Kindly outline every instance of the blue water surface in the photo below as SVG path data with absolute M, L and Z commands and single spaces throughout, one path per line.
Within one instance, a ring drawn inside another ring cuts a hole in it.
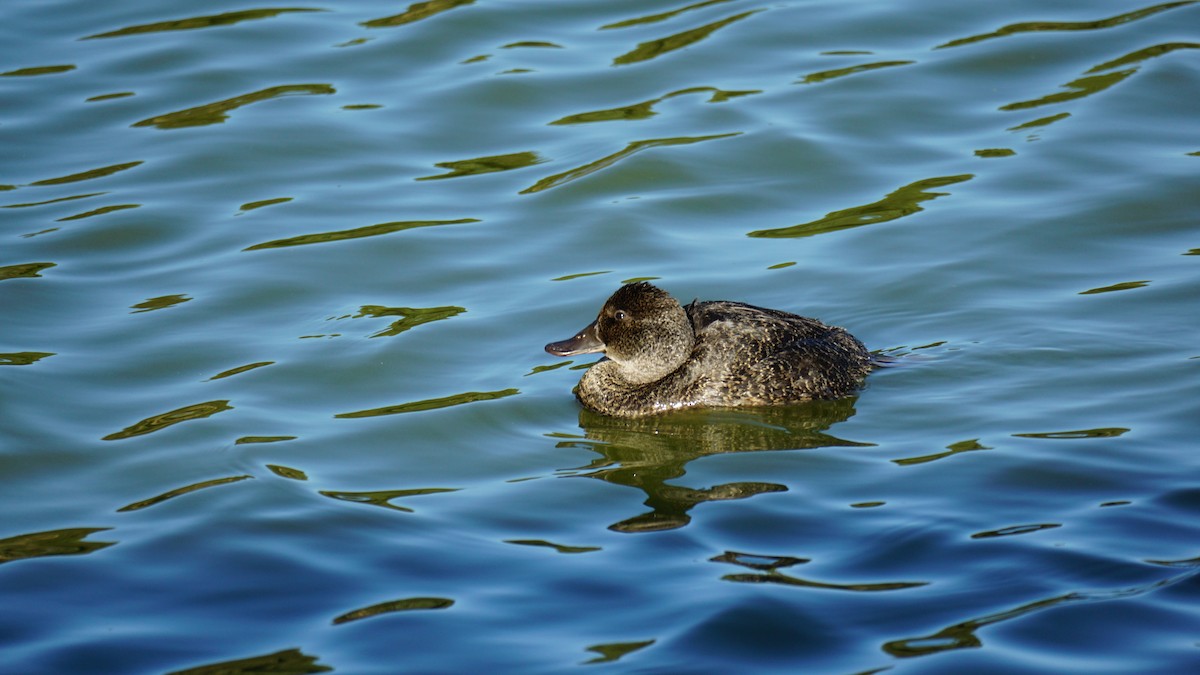
M 1183 673 L 1200 664 L 1200 416 L 1200 4 L 1193 1 L 1003 2 L 502 1 L 346 2 L 263 7 L 234 0 L 211 3 L 8 2 L 0 11 L 0 561 L 0 663 L 11 673 L 556 673 L 580 670 L 661 673 Z M 682 299 L 730 299 L 792 311 L 845 327 L 896 365 L 873 373 L 857 397 L 763 410 L 698 410 L 633 421 L 583 412 L 570 392 L 590 358 L 554 359 L 541 346 L 581 329 L 620 284 L 647 278 Z

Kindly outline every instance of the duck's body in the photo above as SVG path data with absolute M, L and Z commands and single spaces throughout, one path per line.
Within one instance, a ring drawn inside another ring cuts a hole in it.
M 790 313 L 729 301 L 694 302 L 683 308 L 665 291 L 643 282 L 624 286 L 608 300 L 596 321 L 571 339 L 547 345 L 546 351 L 561 356 L 603 351 L 607 357 L 585 372 L 576 393 L 585 407 L 604 414 L 626 417 L 641 417 L 675 409 L 700 406 L 723 407 L 778 405 L 820 398 L 835 398 L 854 392 L 873 365 L 865 346 L 843 329 Z

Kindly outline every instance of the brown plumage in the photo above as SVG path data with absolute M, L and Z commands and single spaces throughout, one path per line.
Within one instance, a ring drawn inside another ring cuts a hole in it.
M 693 302 L 684 308 L 666 292 L 646 282 L 624 285 L 609 298 L 595 321 L 571 339 L 546 345 L 548 353 L 563 356 L 603 351 L 607 357 L 586 371 L 575 392 L 585 407 L 604 414 L 625 417 L 640 417 L 695 406 L 728 407 L 775 405 L 843 396 L 855 392 L 872 366 L 871 356 L 862 343 L 843 329 L 790 313 L 729 301 Z

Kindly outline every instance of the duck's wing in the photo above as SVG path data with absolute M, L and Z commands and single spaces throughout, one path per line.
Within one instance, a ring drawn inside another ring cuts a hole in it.
M 697 338 L 698 360 L 708 364 L 711 372 L 723 372 L 720 386 L 729 392 L 738 392 L 748 400 L 766 402 L 837 397 L 855 390 L 863 377 L 870 369 L 870 355 L 860 342 L 844 330 L 807 317 L 735 302 L 710 302 L 688 306 Z
M 735 344 L 764 354 L 785 348 L 792 342 L 820 338 L 831 329 L 817 320 L 790 313 L 731 301 L 712 301 L 700 303 L 694 302 L 686 307 L 698 342 L 723 343 Z

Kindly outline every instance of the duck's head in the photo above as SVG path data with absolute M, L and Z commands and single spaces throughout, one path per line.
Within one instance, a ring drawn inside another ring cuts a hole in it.
M 572 338 L 546 345 L 546 351 L 559 357 L 601 352 L 618 365 L 623 376 L 630 381 L 638 383 L 658 380 L 680 367 L 688 358 L 694 345 L 694 333 L 686 312 L 670 294 L 646 282 L 624 285 L 610 297 L 594 321 Z

